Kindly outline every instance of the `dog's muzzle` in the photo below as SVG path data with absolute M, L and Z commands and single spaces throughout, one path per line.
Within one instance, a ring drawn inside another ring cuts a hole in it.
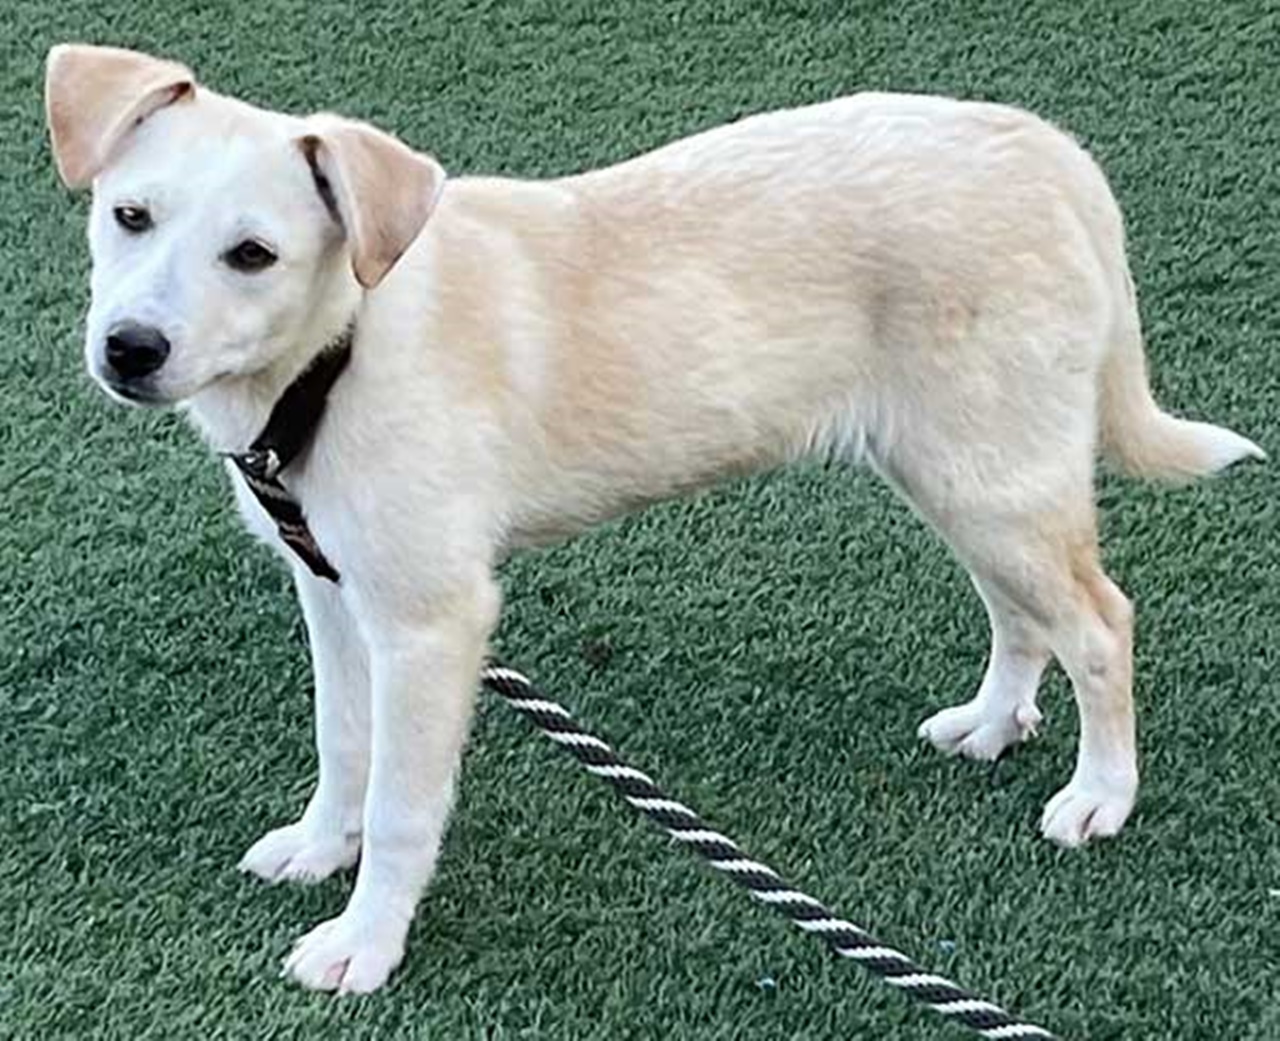
M 102 379 L 113 392 L 125 399 L 143 404 L 156 403 L 161 400 L 152 384 L 152 377 L 164 364 L 170 354 L 170 342 L 159 329 L 132 322 L 123 322 L 113 327 L 106 338 Z

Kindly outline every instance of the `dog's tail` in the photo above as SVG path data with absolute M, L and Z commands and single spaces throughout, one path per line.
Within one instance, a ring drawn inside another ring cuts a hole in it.
M 1111 344 L 1101 370 L 1099 413 L 1101 445 L 1106 458 L 1121 469 L 1134 475 L 1184 481 L 1213 473 L 1245 458 L 1266 459 L 1260 446 L 1224 427 L 1176 418 L 1161 410 L 1153 398 L 1148 381 L 1145 355 L 1132 280 L 1125 271 L 1125 290 Z

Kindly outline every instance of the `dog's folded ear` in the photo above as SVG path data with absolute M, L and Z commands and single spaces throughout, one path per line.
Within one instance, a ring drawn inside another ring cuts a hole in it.
M 384 278 L 421 231 L 436 204 L 445 181 L 445 171 L 435 159 L 414 151 L 393 137 L 369 125 L 322 113 L 307 120 L 313 130 L 297 141 L 312 171 L 319 195 L 347 236 L 355 276 L 364 288 L 373 288 Z
M 71 188 L 87 187 L 107 163 L 114 149 L 130 131 L 155 111 L 193 93 L 195 85 L 193 74 L 183 65 L 123 49 L 73 44 L 53 46 L 47 58 L 45 89 L 46 111 L 55 160 L 61 178 Z

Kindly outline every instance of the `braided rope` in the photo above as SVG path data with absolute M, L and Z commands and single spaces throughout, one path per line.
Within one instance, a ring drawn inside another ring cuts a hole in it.
M 713 868 L 747 890 L 752 897 L 788 918 L 798 928 L 825 941 L 839 956 L 853 960 L 892 987 L 931 1008 L 935 1012 L 994 1041 L 1024 1038 L 1054 1038 L 1048 1031 L 1019 1019 L 995 1004 L 979 999 L 944 977 L 927 972 L 902 953 L 883 944 L 851 922 L 839 918 L 819 901 L 789 886 L 771 867 L 749 858 L 735 842 L 711 828 L 690 808 L 668 797 L 647 775 L 625 764 L 607 743 L 582 729 L 565 707 L 545 697 L 523 674 L 494 662 L 483 668 L 480 681 L 533 723 L 538 730 L 573 756 L 590 773 L 607 781 L 624 799 L 683 846 L 700 855 Z

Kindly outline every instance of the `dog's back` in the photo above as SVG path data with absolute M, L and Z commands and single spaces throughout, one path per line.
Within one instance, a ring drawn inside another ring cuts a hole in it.
M 523 473 L 539 491 L 528 503 L 557 502 L 557 515 L 516 520 L 517 539 L 571 530 L 616 512 L 731 474 L 768 467 L 806 453 L 868 458 L 885 467 L 912 444 L 972 446 L 972 488 L 990 487 L 1009 441 L 1029 441 L 1069 453 L 1102 430 L 1108 453 L 1141 473 L 1203 473 L 1258 449 L 1227 431 L 1181 423 L 1159 413 L 1146 390 L 1137 312 L 1128 274 L 1121 217 L 1102 172 L 1072 138 L 1017 108 L 931 97 L 870 94 L 741 120 L 603 170 L 542 184 L 463 179 L 452 185 L 424 245 L 432 253 L 431 276 L 450 294 L 475 288 L 477 269 L 492 270 L 505 319 L 482 333 L 455 325 L 492 321 L 493 307 L 440 311 L 445 328 L 427 329 L 427 340 L 485 342 L 505 361 L 485 363 L 511 383 L 506 416 L 525 427 L 528 459 L 512 476 L 517 495 Z M 477 264 L 476 251 L 489 251 L 491 265 Z

